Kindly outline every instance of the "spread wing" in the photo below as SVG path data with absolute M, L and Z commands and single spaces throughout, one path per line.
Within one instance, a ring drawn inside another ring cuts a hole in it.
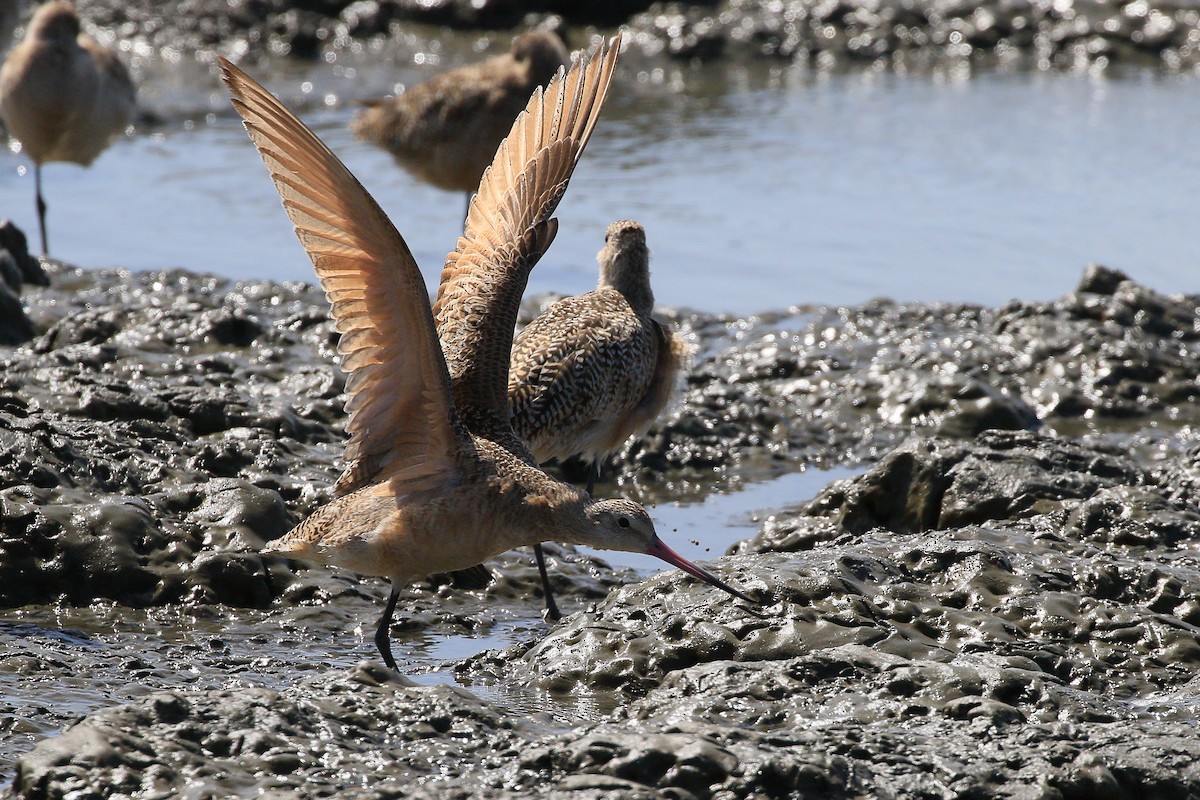
M 582 57 L 565 75 L 561 69 L 545 90 L 537 89 L 498 150 L 471 203 L 463 235 L 444 265 L 434 315 L 450 375 L 455 407 L 472 433 L 498 442 L 528 457 L 512 430 L 507 395 L 510 353 L 517 314 L 530 270 L 553 241 L 558 222 L 551 218 L 595 125 L 609 88 L 620 46 L 620 35 L 588 57 Z
M 266 165 L 330 303 L 340 340 L 338 346 L 343 368 L 350 374 L 347 383 L 350 440 L 345 455 L 347 469 L 336 489 L 339 496 L 367 483 L 378 473 L 404 483 L 443 480 L 457 474 L 457 456 L 467 439 L 454 415 L 446 366 L 435 332 L 425 284 L 407 245 L 375 201 L 327 146 L 274 97 L 240 70 L 221 58 L 222 77 L 234 96 L 233 103 Z

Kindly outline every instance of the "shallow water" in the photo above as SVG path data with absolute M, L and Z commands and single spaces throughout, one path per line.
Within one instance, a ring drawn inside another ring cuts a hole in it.
M 559 240 L 531 278 L 531 291 L 580 292 L 595 283 L 594 258 L 608 221 L 633 216 L 647 225 L 659 303 L 744 314 L 802 303 L 857 303 L 880 295 L 902 300 L 1002 303 L 1010 299 L 1049 299 L 1071 289 L 1086 262 L 1112 265 L 1164 292 L 1200 292 L 1194 254 L 1193 215 L 1200 202 L 1200 154 L 1193 141 L 1200 124 L 1200 78 L 1141 72 L 1109 77 L 1072 74 L 991 73 L 965 79 L 949 75 L 817 74 L 763 64 L 725 65 L 636 75 L 632 60 L 619 78 L 600 128 L 561 207 Z M 187 106 L 221 110 L 188 127 L 176 116 L 155 133 L 122 140 L 88 169 L 55 163 L 44 170 L 54 255 L 85 266 L 182 267 L 238 276 L 310 281 L 313 276 L 255 153 L 216 89 L 191 86 Z M 316 68 L 266 81 L 287 100 L 321 110 L 304 114 L 398 223 L 431 283 L 460 228 L 464 198 L 417 184 L 381 151 L 352 139 L 346 127 L 354 99 L 387 90 L 391 73 L 416 79 L 429 73 L 373 67 L 364 55 L 352 73 Z M 31 176 L 18 154 L 0 155 L 0 203 L 31 236 L 36 236 Z M 145 93 L 147 105 L 170 109 L 183 89 L 160 80 Z

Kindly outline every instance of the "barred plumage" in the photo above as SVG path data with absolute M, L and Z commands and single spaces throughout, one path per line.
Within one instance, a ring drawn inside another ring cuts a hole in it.
M 539 462 L 578 456 L 597 462 L 621 447 L 630 437 L 642 434 L 667 405 L 687 350 L 682 340 L 651 316 L 654 302 L 649 280 L 649 256 L 643 227 L 635 221 L 616 221 L 608 227 L 605 247 L 599 252 L 600 277 L 597 289 L 582 295 L 561 299 L 532 321 L 515 339 L 508 388 L 514 430 L 523 437 Z

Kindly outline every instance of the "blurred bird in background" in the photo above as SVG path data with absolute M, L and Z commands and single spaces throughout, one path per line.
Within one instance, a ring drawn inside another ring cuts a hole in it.
M 366 102 L 366 108 L 355 115 L 350 126 L 355 136 L 390 151 L 400 165 L 420 179 L 440 189 L 465 192 L 468 204 L 495 152 L 537 86 L 547 84 L 560 67 L 570 66 L 570 54 L 557 33 L 536 29 L 515 38 L 511 52 L 445 73 L 416 85 L 399 96 Z
M 43 255 L 48 255 L 45 202 L 41 186 L 41 168 L 44 163 L 59 161 L 89 166 L 132 121 L 136 104 L 136 93 L 130 74 L 114 53 L 83 32 L 73 5 L 56 1 L 39 6 L 28 26 L 24 39 L 10 51 L 0 71 L 0 115 L 10 135 L 34 164 L 36 203 Z

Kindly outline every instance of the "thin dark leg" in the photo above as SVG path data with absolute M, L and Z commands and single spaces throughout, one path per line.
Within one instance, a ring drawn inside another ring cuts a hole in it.
M 598 459 L 593 462 L 587 484 L 587 491 L 590 497 L 594 495 L 594 488 L 601 475 L 602 465 L 602 461 Z
M 402 586 L 399 582 L 393 580 L 390 594 L 384 610 L 379 622 L 375 638 L 375 642 L 386 665 L 393 670 L 398 670 L 391 650 L 389 630 L 392 617 Z
M 562 616 L 555 601 L 548 576 L 543 549 L 540 543 L 533 545 L 535 555 L 543 586 L 548 618 L 552 621 L 556 621 L 560 620 Z
M 40 164 L 35 162 L 34 166 L 35 172 L 35 181 L 36 203 L 38 215 L 40 234 L 43 256 L 48 256 L 47 234 L 45 220 L 46 209 L 47 207 L 42 194 Z
M 559 621 L 562 616 L 554 598 L 548 575 L 543 549 L 540 543 L 536 543 L 533 547 L 543 587 L 548 619 L 552 621 Z M 590 497 L 594 492 L 595 481 L 599 478 L 601 470 L 601 462 L 598 460 L 594 462 L 588 478 L 587 491 Z

